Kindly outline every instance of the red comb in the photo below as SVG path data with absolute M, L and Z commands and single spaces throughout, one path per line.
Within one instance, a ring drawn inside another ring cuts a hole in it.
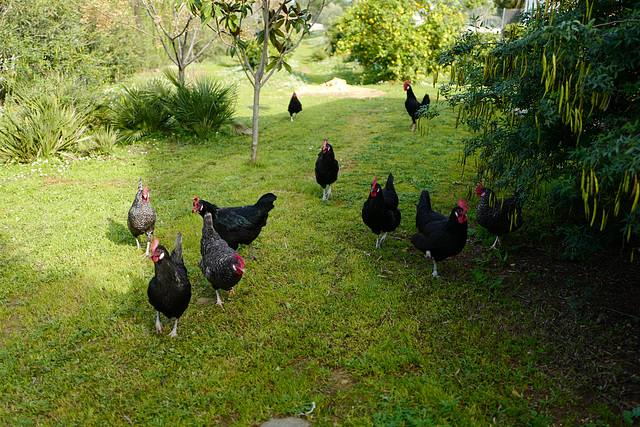
M 458 202 L 458 206 L 460 206 L 463 210 L 464 214 L 465 212 L 466 214 L 468 207 L 465 200 L 463 199 L 459 199 Z
M 157 238 L 155 238 L 152 243 L 150 249 L 151 252 L 155 252 L 159 244 L 159 239 Z

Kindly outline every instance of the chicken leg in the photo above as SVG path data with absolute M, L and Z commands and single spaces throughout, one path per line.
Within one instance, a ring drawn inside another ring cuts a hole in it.
M 500 244 L 500 237 L 498 236 L 496 236 L 496 239 L 493 244 L 489 249 L 491 250 L 493 249 L 497 249 L 497 245 Z
M 425 256 L 427 258 L 431 258 L 434 268 L 432 274 L 433 277 L 436 278 L 440 278 L 437 271 L 437 264 L 435 260 L 435 259 L 432 258 L 431 255 L 430 251 L 426 251 Z
M 158 333 L 162 333 L 163 327 L 162 329 L 162 324 L 160 320 L 160 313 L 158 310 L 155 324 L 157 332 Z
M 223 302 L 219 294 L 218 290 L 216 290 L 216 295 L 217 299 L 216 304 L 220 306 L 221 307 L 223 307 Z
M 252 255 L 252 260 L 258 261 L 256 260 L 258 260 L 256 256 L 255 257 L 254 249 L 252 243 L 249 243 L 249 247 L 251 251 Z
M 381 238 L 380 235 L 377 235 L 376 244 L 376 249 L 379 249 L 380 246 L 385 239 L 387 235 L 387 232 L 385 232 L 382 236 Z
M 177 336 L 177 332 L 178 318 L 176 318 L 173 329 L 169 335 L 173 338 Z

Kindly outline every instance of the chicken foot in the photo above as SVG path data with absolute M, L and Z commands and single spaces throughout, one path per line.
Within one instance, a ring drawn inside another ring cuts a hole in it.
M 178 318 L 176 318 L 173 329 L 169 335 L 173 338 L 177 336 L 177 330 L 178 322 Z
M 162 333 L 163 330 L 161 321 L 160 320 L 160 313 L 158 310 L 155 324 L 156 328 L 158 334 Z
M 488 250 L 497 249 L 497 245 L 500 244 L 500 237 L 498 236 L 496 236 L 496 239 L 493 244 Z
M 434 268 L 432 274 L 433 277 L 436 278 L 440 278 L 437 271 L 437 264 L 435 260 L 435 259 L 432 258 L 431 255 L 430 251 L 426 251 L 425 256 L 426 258 L 430 258 L 432 260 Z

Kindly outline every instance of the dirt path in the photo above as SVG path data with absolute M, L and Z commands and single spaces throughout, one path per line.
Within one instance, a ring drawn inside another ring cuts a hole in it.
M 328 97 L 363 98 L 379 97 L 387 94 L 385 91 L 355 86 L 348 85 L 345 80 L 339 78 L 335 78 L 330 81 L 319 85 L 309 85 L 296 88 L 295 90 L 298 95 L 308 95 Z

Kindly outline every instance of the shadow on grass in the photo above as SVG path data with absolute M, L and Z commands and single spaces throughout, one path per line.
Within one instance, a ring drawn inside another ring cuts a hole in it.
M 135 245 L 135 240 L 128 229 L 126 225 L 116 221 L 112 218 L 108 218 L 108 224 L 107 228 L 105 232 L 105 236 L 111 241 L 119 245 Z

